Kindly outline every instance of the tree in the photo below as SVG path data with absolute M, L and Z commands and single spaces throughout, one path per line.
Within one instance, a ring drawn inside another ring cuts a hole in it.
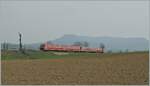
M 105 45 L 102 43 L 100 43 L 100 48 L 102 49 L 102 53 L 104 53 L 104 51 Z
M 4 42 L 2 45 L 3 46 L 3 50 L 8 50 L 8 43 Z
M 8 50 L 8 43 L 6 43 L 6 50 Z
M 120 50 L 119 53 L 122 53 L 122 50 Z
M 74 42 L 73 45 L 78 46 L 84 47 L 88 47 L 89 45 L 89 43 L 85 41 L 83 42 Z
M 47 43 L 49 44 L 53 44 L 52 41 L 48 41 Z
M 82 43 L 80 42 L 74 42 L 73 45 L 76 46 L 82 46 Z
M 5 41 L 3 44 L 3 50 L 7 49 L 6 48 Z
M 86 47 L 90 46 L 89 45 L 89 43 L 85 41 L 84 43 L 83 41 L 83 46 Z

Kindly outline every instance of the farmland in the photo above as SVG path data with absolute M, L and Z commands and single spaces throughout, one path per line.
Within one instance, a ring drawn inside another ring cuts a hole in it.
M 126 84 L 127 85 L 148 85 L 149 81 L 149 57 L 149 53 L 147 52 L 143 52 L 121 53 L 108 53 L 104 54 L 86 53 L 75 53 L 49 52 L 33 51 L 27 52 L 26 56 L 22 54 L 17 52 L 13 52 L 7 51 L 9 52 L 2 52 L 1 71 L 2 71 L 1 76 L 2 84 L 9 85 L 9 84 L 18 85 L 22 84 L 23 85 L 35 85 L 39 84 L 42 85 L 64 85 L 68 84 L 79 85 L 111 85 L 111 84 L 115 85 L 117 84 L 122 85 Z

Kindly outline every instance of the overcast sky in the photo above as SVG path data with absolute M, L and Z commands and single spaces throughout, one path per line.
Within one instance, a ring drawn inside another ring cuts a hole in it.
M 50 1 L 0 1 L 0 41 L 2 42 L 6 41 L 8 42 L 17 43 L 18 41 L 18 32 L 21 32 L 23 35 L 23 42 L 26 43 L 30 43 L 43 42 L 48 40 L 52 40 L 60 37 L 64 35 L 65 34 L 71 34 L 87 36 L 101 36 L 122 37 L 142 37 L 148 39 L 149 33 L 149 3 L 148 1 L 144 1 L 139 1 L 86 1 L 56 1 L 58 2 Z

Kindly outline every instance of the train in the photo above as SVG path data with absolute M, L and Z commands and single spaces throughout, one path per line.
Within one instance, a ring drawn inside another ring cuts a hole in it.
M 68 52 L 84 52 L 97 53 L 104 53 L 104 50 L 101 48 L 95 48 L 83 47 L 76 45 L 63 45 L 55 44 L 43 43 L 45 44 L 41 44 L 40 49 L 40 50 L 45 51 L 55 51 Z

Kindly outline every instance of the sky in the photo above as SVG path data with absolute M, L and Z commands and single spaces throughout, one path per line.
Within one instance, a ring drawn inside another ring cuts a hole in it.
M 53 40 L 62 36 L 66 34 L 71 34 L 85 36 L 99 37 L 103 36 L 118 37 L 140 37 L 144 38 L 149 39 L 149 2 L 145 0 L 146 1 L 108 1 L 54 1 L 20 1 L 10 1 L 8 0 L 4 1 L 0 0 L 0 42 L 5 42 L 3 41 L 14 43 L 18 43 L 18 32 L 22 33 L 23 37 L 22 39 L 24 44 L 25 43 L 31 43 L 44 42 L 49 40 Z

